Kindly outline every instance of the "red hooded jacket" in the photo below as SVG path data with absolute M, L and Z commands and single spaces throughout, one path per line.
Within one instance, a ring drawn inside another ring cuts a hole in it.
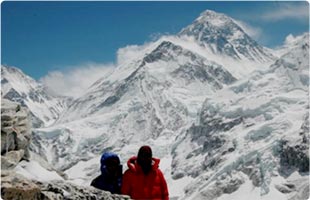
M 166 181 L 159 167 L 158 169 L 160 160 L 156 158 L 152 158 L 152 168 L 151 172 L 146 175 L 143 172 L 141 168 L 137 163 L 137 157 L 134 156 L 128 160 L 127 164 L 129 169 L 127 169 L 123 176 L 122 188 L 121 189 L 122 194 L 129 195 L 133 199 L 156 200 L 168 200 L 169 198 L 168 189 Z

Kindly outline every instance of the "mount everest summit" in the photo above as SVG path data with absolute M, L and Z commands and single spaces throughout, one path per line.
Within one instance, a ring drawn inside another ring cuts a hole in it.
M 256 61 L 262 63 L 269 61 L 273 59 L 273 55 L 261 46 L 244 32 L 241 27 L 236 24 L 233 19 L 223 14 L 217 13 L 210 10 L 206 10 L 190 25 L 182 30 L 179 34 L 180 36 L 185 35 L 194 37 L 198 44 L 204 47 L 209 48 L 212 52 L 219 53 L 226 56 L 239 60 L 245 59 L 246 60 Z
M 260 45 L 247 34 L 235 21 L 226 15 L 207 10 L 200 15 L 193 23 L 183 29 L 176 36 L 163 36 L 155 42 L 151 42 L 134 49 L 126 55 L 114 70 L 93 83 L 83 95 L 75 99 L 52 95 L 43 86 L 24 74 L 17 68 L 1 66 L 2 97 L 18 102 L 29 108 L 35 120 L 30 150 L 33 159 L 37 162 L 44 160 L 45 164 L 65 173 L 68 181 L 86 186 L 99 172 L 99 159 L 103 151 L 112 151 L 119 154 L 124 164 L 131 155 L 135 155 L 140 145 L 147 144 L 153 146 L 154 156 L 161 158 L 160 168 L 165 172 L 171 198 L 182 199 L 306 199 L 309 195 L 309 101 L 308 97 L 309 81 L 309 32 L 297 38 L 292 44 L 288 44 L 280 50 L 270 50 Z

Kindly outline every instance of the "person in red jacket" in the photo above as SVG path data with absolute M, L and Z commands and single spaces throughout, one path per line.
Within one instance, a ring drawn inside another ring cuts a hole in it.
M 167 184 L 162 172 L 159 168 L 160 159 L 152 157 L 152 149 L 148 146 L 142 146 L 139 150 L 138 155 L 130 158 L 127 163 L 129 169 L 127 169 L 123 176 L 122 188 L 121 189 L 122 194 L 129 195 L 133 199 L 156 200 L 168 200 L 169 196 Z

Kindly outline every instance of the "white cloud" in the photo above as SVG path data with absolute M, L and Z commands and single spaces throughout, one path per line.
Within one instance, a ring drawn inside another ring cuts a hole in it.
M 134 45 L 128 45 L 128 46 L 121 48 L 118 49 L 117 54 L 117 65 L 122 65 L 130 61 L 135 59 L 135 58 L 140 56 L 142 51 L 145 47 L 144 46 Z
M 158 40 L 163 37 L 169 37 L 171 34 L 168 32 L 163 32 L 165 33 L 160 32 L 156 32 L 151 34 L 150 33 L 149 38 L 150 42 L 153 42 Z
M 147 42 L 142 45 L 129 45 L 125 47 L 118 49 L 117 54 L 117 64 L 101 64 L 91 63 L 78 66 L 69 66 L 65 68 L 67 70 L 60 70 L 50 71 L 46 76 L 42 77 L 39 81 L 45 85 L 52 93 L 59 95 L 66 96 L 77 97 L 84 93 L 87 89 L 89 87 L 98 80 L 108 74 L 112 72 L 117 66 L 121 67 L 130 63 L 138 60 L 142 57 L 148 52 L 158 45 L 158 41 L 156 42 Z
M 245 22 L 238 20 L 234 20 L 234 22 L 240 26 L 248 35 L 256 40 L 262 37 L 262 33 L 263 33 L 262 29 L 258 27 L 254 27 L 250 25 Z
M 114 69 L 114 64 L 91 64 L 87 64 L 79 66 L 71 67 L 66 70 L 60 71 L 51 71 L 45 76 L 40 79 L 40 83 L 41 82 L 50 89 L 50 91 L 58 95 L 66 96 L 77 97 L 83 93 L 90 86 L 96 81 Z
M 122 65 L 126 63 L 128 63 L 134 60 L 140 59 L 142 57 L 147 53 L 154 49 L 159 43 L 164 38 L 169 36 L 161 36 L 159 39 L 154 42 L 146 42 L 142 45 L 128 45 L 122 48 L 119 48 L 117 52 L 117 66 Z
M 299 2 L 298 4 L 294 3 L 285 2 L 285 3 L 278 4 L 279 6 L 275 9 L 269 10 L 264 13 L 261 14 L 261 19 L 269 21 L 278 21 L 286 19 L 309 20 L 309 4 L 306 2 Z

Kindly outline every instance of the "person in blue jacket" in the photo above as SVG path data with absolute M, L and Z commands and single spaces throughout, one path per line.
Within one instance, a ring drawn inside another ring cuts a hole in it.
M 120 160 L 118 156 L 113 153 L 107 152 L 102 155 L 101 160 L 101 165 L 100 170 L 101 168 L 101 173 L 102 174 L 97 177 L 91 182 L 91 186 L 102 190 L 109 191 L 114 194 L 119 194 L 121 193 L 122 173 L 122 165 L 120 164 Z

